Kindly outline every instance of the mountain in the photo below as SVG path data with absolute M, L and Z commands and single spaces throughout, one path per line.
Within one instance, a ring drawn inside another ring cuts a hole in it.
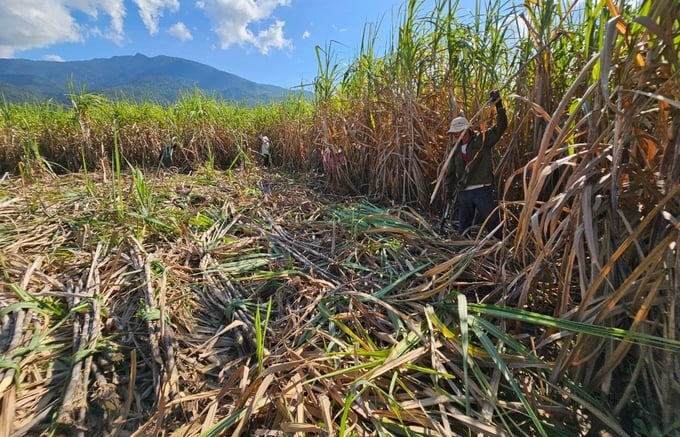
M 133 56 L 121 56 L 83 61 L 36 61 L 21 59 L 0 59 L 0 92 L 7 102 L 32 102 L 50 99 L 60 103 L 70 103 L 70 88 L 75 94 L 88 93 L 100 94 L 112 99 L 124 98 L 138 102 L 147 101 L 163 104 L 174 102 L 183 95 L 199 89 L 210 97 L 251 106 L 284 99 L 292 93 L 299 92 L 276 86 L 256 83 L 230 73 L 224 72 L 207 65 L 179 58 L 164 56 L 148 57 L 140 53 Z

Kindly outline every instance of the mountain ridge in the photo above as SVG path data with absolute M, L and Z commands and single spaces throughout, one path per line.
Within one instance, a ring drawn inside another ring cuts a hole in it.
M 137 54 L 73 61 L 55 61 L 19 59 L 0 59 L 0 92 L 5 101 L 16 103 L 49 100 L 69 104 L 71 91 L 77 94 L 82 92 L 100 94 L 112 99 L 128 99 L 166 104 L 175 102 L 185 94 L 200 90 L 209 96 L 231 102 L 250 106 L 283 100 L 292 94 L 301 92 L 277 86 L 258 83 L 195 61 L 163 55 L 151 57 L 138 53 Z

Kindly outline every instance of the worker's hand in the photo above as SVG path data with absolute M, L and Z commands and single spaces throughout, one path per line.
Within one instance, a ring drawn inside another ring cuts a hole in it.
M 498 90 L 494 90 L 490 91 L 490 99 L 495 105 L 498 110 L 503 109 L 503 102 L 501 98 L 500 93 Z

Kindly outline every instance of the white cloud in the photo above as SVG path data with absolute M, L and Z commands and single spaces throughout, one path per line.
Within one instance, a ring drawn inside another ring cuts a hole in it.
M 122 39 L 123 19 L 125 15 L 124 0 L 3 0 L 0 4 L 0 56 L 12 58 L 17 51 L 49 46 L 53 44 L 67 42 L 82 42 L 88 33 L 100 33 L 96 28 L 89 29 L 84 25 L 78 24 L 71 14 L 71 10 L 78 10 L 96 19 L 100 10 L 110 17 L 110 30 L 105 33 L 107 37 L 118 42 Z
M 166 8 L 171 12 L 175 12 L 179 10 L 179 0 L 134 0 L 134 3 L 139 7 L 139 14 L 150 35 L 154 35 L 158 33 L 158 25 L 159 19 L 163 16 L 163 12 Z
M 124 40 L 124 20 L 126 16 L 125 0 L 1 0 L 0 5 L 0 57 L 12 57 L 19 51 L 45 47 L 55 44 L 69 42 L 83 42 L 87 37 L 100 36 L 119 44 Z M 132 0 L 138 8 L 140 16 L 150 35 L 158 33 L 159 21 L 165 11 L 176 12 L 180 6 L 179 0 Z M 79 24 L 73 16 L 73 12 L 81 12 L 93 19 L 91 24 L 85 20 Z M 100 16 L 104 16 L 108 21 L 107 26 L 101 30 Z M 181 36 L 175 35 L 182 39 L 191 34 L 187 32 Z M 170 30 L 176 32 L 182 29 Z
M 91 28 L 85 23 L 78 25 L 79 41 L 83 40 L 90 35 L 102 36 L 113 41 L 118 44 L 122 42 L 124 34 L 124 19 L 126 15 L 126 10 L 124 0 L 49 0 L 45 3 L 36 0 L 39 4 L 51 4 L 65 9 L 70 16 L 72 10 L 83 12 L 94 20 L 99 18 L 100 12 L 109 18 L 109 27 L 102 31 L 94 24 Z M 17 0 L 10 0 L 13 2 Z
M 302 39 L 306 39 L 311 37 L 311 33 L 308 31 L 304 31 L 302 35 Z
M 63 62 L 64 60 L 61 56 L 50 54 L 51 55 L 46 55 L 44 58 L 45 60 L 50 61 Z
M 284 22 L 278 20 L 266 30 L 260 31 L 252 42 L 263 54 L 267 54 L 271 48 L 281 49 L 292 46 L 291 45 L 290 41 L 285 38 L 283 30 Z
M 0 57 L 13 57 L 16 51 L 38 47 L 43 47 L 58 42 L 77 42 L 82 40 L 81 30 L 66 7 L 58 1 L 24 0 L 3 0 L 0 4 Z
M 255 31 L 251 28 L 257 24 L 271 18 L 272 14 L 277 7 L 290 5 L 290 0 L 261 0 L 257 2 L 250 0 L 198 0 L 196 6 L 204 10 L 211 23 L 220 43 L 221 49 L 226 49 L 233 45 L 240 45 L 249 44 L 255 46 L 261 53 L 266 54 L 272 49 L 280 49 L 292 47 L 291 41 L 285 37 L 284 30 L 285 22 L 278 20 L 274 21 L 269 27 L 263 30 Z
M 127 13 L 124 0 L 0 0 L 0 57 L 14 57 L 16 52 L 68 42 L 83 42 L 90 37 L 103 37 L 120 45 L 125 39 L 124 24 Z M 250 45 L 266 55 L 272 50 L 292 48 L 292 44 L 285 34 L 285 22 L 275 18 L 274 11 L 281 6 L 289 6 L 292 0 L 196 0 L 196 7 L 203 10 L 211 22 L 221 48 L 226 49 L 233 45 Z M 159 30 L 159 23 L 164 14 L 177 12 L 180 7 L 180 0 L 132 0 L 149 34 L 154 36 Z M 169 27 L 168 32 L 183 41 L 193 39 L 193 35 L 183 23 L 179 22 Z M 77 22 L 73 14 L 79 12 L 90 18 Z M 306 32 L 303 38 L 308 38 L 310 34 Z
M 192 34 L 183 22 L 179 22 L 174 24 L 169 28 L 168 32 L 177 38 L 182 41 L 192 40 L 193 38 Z

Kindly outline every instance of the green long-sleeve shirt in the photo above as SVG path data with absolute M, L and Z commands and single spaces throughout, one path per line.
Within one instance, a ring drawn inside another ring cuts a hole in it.
M 447 192 L 449 196 L 457 190 L 463 190 L 467 187 L 475 185 L 488 185 L 493 183 L 493 167 L 492 148 L 500 139 L 508 124 L 507 115 L 504 107 L 498 106 L 496 114 L 496 124 L 482 132 L 472 132 L 467 147 L 468 166 L 465 166 L 460 145 L 447 169 L 446 180 Z

